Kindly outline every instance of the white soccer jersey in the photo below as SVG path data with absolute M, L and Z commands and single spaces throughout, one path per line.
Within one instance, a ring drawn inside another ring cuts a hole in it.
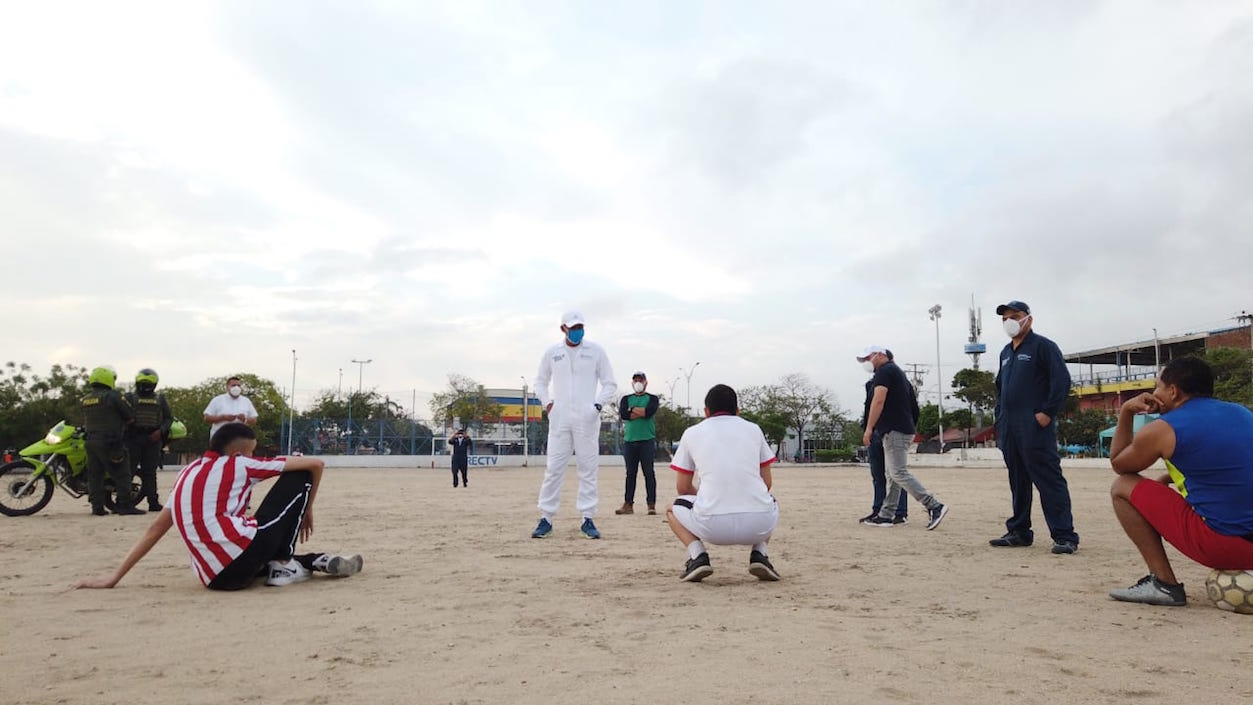
M 240 455 L 225 457 L 211 451 L 182 469 L 172 489 L 167 504 L 171 509 L 174 526 L 178 529 L 191 555 L 192 566 L 198 577 L 206 586 L 251 543 L 257 532 L 256 518 L 245 515 L 253 486 L 260 481 L 277 476 L 282 470 L 287 458 L 253 458 Z
M 760 475 L 761 468 L 774 462 L 775 457 L 759 426 L 736 415 L 726 414 L 712 416 L 686 430 L 682 436 L 671 466 L 674 470 L 695 475 L 699 486 L 692 512 L 702 516 L 773 511 L 774 500 Z

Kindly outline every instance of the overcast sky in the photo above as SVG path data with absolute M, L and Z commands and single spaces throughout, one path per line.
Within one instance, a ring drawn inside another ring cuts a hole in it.
M 926 311 L 940 303 L 940 356 L 945 380 L 964 366 L 970 298 L 982 309 L 990 369 L 1005 338 L 993 308 L 1011 297 L 1030 303 L 1038 330 L 1071 351 L 1227 325 L 1253 303 L 1248 276 L 1253 266 L 1253 2 L 475 2 L 448 2 L 5 3 L 0 11 L 0 353 L 44 373 L 52 363 L 114 364 L 125 379 L 151 365 L 170 386 L 239 371 L 256 372 L 290 389 L 295 348 L 297 407 L 324 389 L 356 387 L 361 358 L 364 384 L 429 414 L 427 399 L 456 371 L 491 387 L 518 387 L 532 375 L 566 308 L 585 312 L 589 339 L 605 345 L 622 386 L 637 367 L 648 372 L 655 393 L 698 361 L 690 383 L 694 406 L 713 383 L 762 384 L 803 371 L 859 411 L 865 375 L 852 357 L 867 343 L 886 344 L 901 362 L 931 365 L 926 385 L 935 390 L 936 330 Z M 688 382 L 679 380 L 674 395 L 685 404 Z

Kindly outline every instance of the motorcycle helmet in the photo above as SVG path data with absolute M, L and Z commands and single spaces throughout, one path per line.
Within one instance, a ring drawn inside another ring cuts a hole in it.
M 152 368 L 144 368 L 137 373 L 135 378 L 136 388 L 141 391 L 152 391 L 157 385 L 159 377 L 157 373 Z
M 116 371 L 110 366 L 106 365 L 96 367 L 90 372 L 88 380 L 89 384 L 98 384 L 111 389 L 115 386 L 117 376 Z
M 168 440 L 176 440 L 186 437 L 187 433 L 187 428 L 183 421 L 176 419 L 174 419 L 171 425 L 170 431 L 168 436 Z

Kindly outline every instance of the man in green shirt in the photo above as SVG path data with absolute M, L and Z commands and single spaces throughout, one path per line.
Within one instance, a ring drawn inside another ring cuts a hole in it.
M 655 443 L 656 434 L 654 418 L 659 406 L 659 397 L 646 392 L 647 380 L 643 371 L 636 371 L 632 377 L 633 393 L 622 398 L 619 405 L 619 414 L 624 423 L 624 448 L 623 452 L 626 468 L 625 500 L 622 507 L 615 510 L 615 514 L 632 514 L 638 468 L 642 465 L 645 482 L 648 514 L 656 514 L 656 480 L 654 471 Z

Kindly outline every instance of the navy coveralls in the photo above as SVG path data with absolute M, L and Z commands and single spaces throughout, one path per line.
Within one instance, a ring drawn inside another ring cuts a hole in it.
M 998 440 L 1007 467 L 1012 499 L 1012 515 L 1006 522 L 1007 531 L 1030 541 L 1034 538 L 1031 526 L 1032 485 L 1038 490 L 1042 509 L 1053 540 L 1078 543 L 1079 536 L 1074 529 L 1068 485 L 1062 473 L 1057 444 L 1057 418 L 1069 393 L 1070 377 L 1060 350 L 1054 342 L 1030 331 L 1015 350 L 1012 341 L 1001 351 L 999 370 L 995 380 L 998 396 L 995 411 L 995 424 Z M 1051 418 L 1048 426 L 1041 428 L 1035 418 L 1036 412 L 1042 412 Z

